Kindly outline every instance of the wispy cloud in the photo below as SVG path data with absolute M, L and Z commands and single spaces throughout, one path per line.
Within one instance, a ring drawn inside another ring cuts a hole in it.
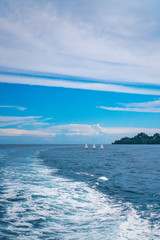
M 160 100 L 158 99 L 159 100 L 145 102 L 131 103 L 124 104 L 124 103 L 120 105 L 122 105 L 127 107 L 131 107 L 146 108 L 156 108 L 156 107 L 160 108 Z
M 148 108 L 150 109 L 144 108 L 126 108 L 122 107 L 124 108 L 116 107 L 109 107 L 99 106 L 101 107 L 97 107 L 99 108 L 112 111 L 119 111 L 134 112 L 141 112 L 156 113 L 160 113 L 160 108 Z
M 67 136 L 70 138 L 73 136 L 78 136 L 80 137 L 89 136 L 93 137 L 98 136 L 113 135 L 138 134 L 137 133 L 141 132 L 145 132 L 149 134 L 153 134 L 157 132 L 160 132 L 160 128 L 151 128 L 121 127 L 103 127 L 98 124 L 93 125 L 81 124 L 69 124 L 65 125 L 61 125 L 49 127 L 50 128 L 31 130 L 12 128 L 0 128 L 0 136 L 28 136 L 26 135 L 35 136 L 43 136 L 54 137 L 57 135 Z
M 58 134 L 61 134 L 71 136 L 77 135 L 86 136 L 95 136 L 100 134 L 100 131 L 99 124 L 92 125 L 84 124 L 67 124 L 65 125 L 61 125 L 53 126 L 48 129 L 49 131 L 53 131 Z
M 4 105 L 0 105 L 0 108 L 14 108 L 19 110 L 22 111 L 26 110 L 28 108 L 20 107 L 22 106 L 18 106 Z
M 111 134 L 136 134 L 142 132 L 148 133 L 149 134 L 153 134 L 157 132 L 160 132 L 160 128 L 144 128 L 138 127 L 140 128 L 136 127 L 110 127 L 106 128 L 104 127 L 100 127 L 102 133 Z
M 0 116 L 0 127 L 9 126 L 15 126 L 15 125 L 19 127 L 28 126 L 40 126 L 47 125 L 48 118 L 46 119 L 40 116 L 28 116 L 24 117 L 10 116 Z
M 7 83 L 25 84 L 52 87 L 59 87 L 77 89 L 91 90 L 98 91 L 114 92 L 125 93 L 135 94 L 152 95 L 160 95 L 160 90 L 134 87 L 122 85 L 93 82 L 85 81 L 79 81 L 59 80 L 51 80 L 46 77 L 28 77 L 12 76 L 0 75 L 0 82 Z
M 156 100 L 154 101 L 138 103 L 121 103 L 120 105 L 124 106 L 122 107 L 114 107 L 100 106 L 96 108 L 99 108 L 112 111 L 118 111 L 135 112 L 158 113 L 160 113 L 160 100 Z
M 122 1 L 119 5 L 119 0 L 109 1 L 97 1 L 93 0 L 91 5 L 89 0 L 78 0 L 73 4 L 71 0 L 66 4 L 60 0 L 50 1 L 18 1 L 14 4 L 9 0 L 4 1 L 0 1 L 0 32 L 1 38 L 0 51 L 1 55 L 0 62 L 0 66 L 39 71 L 66 74 L 77 76 L 94 78 L 119 83 L 147 83 L 160 84 L 160 72 L 159 65 L 160 55 L 159 32 L 159 23 L 160 19 L 158 9 L 159 9 L 159 1 L 147 1 L 144 9 L 144 4 L 140 1 L 136 0 L 133 2 Z
M 0 136 L 51 136 L 53 137 L 57 134 L 46 132 L 47 131 L 37 130 L 28 130 L 22 129 L 8 128 L 6 129 L 0 128 Z
M 51 130 L 58 134 L 63 134 L 72 136 L 73 135 L 80 135 L 85 136 L 83 135 L 90 136 L 98 136 L 106 134 L 127 134 L 143 132 L 150 133 L 160 132 L 160 129 L 156 128 L 150 128 L 132 127 L 103 127 L 99 124 L 87 125 L 89 124 L 69 124 L 67 125 L 60 125 L 49 128 L 49 130 Z

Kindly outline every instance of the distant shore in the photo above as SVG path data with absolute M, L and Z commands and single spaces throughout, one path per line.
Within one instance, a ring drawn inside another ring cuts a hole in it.
M 160 144 L 160 134 L 158 133 L 154 134 L 153 136 L 149 136 L 145 133 L 142 132 L 131 138 L 127 137 L 122 138 L 119 140 L 117 140 L 111 144 Z

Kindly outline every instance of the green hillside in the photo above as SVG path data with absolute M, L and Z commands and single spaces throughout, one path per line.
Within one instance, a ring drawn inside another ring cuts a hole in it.
M 145 133 L 142 132 L 131 138 L 127 137 L 122 138 L 119 140 L 117 140 L 113 143 L 111 144 L 160 144 L 160 134 L 158 133 L 154 134 L 153 136 L 149 136 Z

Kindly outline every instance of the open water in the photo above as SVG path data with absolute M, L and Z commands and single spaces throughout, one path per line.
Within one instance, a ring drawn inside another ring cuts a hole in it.
M 0 239 L 3 240 L 64 240 L 75 239 L 98 240 L 156 240 L 160 239 L 160 145 L 104 145 L 104 149 L 102 152 L 98 147 L 95 151 L 91 149 L 85 150 L 83 145 L 0 145 Z

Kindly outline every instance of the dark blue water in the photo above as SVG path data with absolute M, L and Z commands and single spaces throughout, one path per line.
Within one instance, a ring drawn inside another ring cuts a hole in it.
M 5 145 L 0 145 L 0 239 L 12 240 L 35 239 L 55 240 L 66 239 L 84 239 L 127 240 L 155 240 L 160 239 L 160 145 L 104 145 L 104 150 L 97 149 L 92 151 L 91 146 L 88 150 L 84 150 L 84 146 L 80 145 Z

